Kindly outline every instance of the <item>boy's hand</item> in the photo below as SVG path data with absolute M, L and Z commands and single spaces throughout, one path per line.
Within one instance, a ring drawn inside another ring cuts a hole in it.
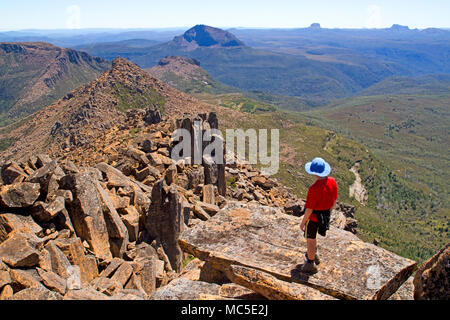
M 306 223 L 305 220 L 302 220 L 300 227 L 301 231 L 304 232 L 305 231 L 305 227 Z

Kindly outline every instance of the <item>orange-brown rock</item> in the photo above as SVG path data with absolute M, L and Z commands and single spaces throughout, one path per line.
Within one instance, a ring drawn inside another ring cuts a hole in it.
M 97 188 L 97 181 L 92 178 L 88 173 L 81 173 L 65 176 L 61 181 L 61 187 L 68 190 L 71 190 L 74 198 L 72 202 L 67 207 L 70 217 L 77 235 L 88 242 L 93 251 L 98 256 L 106 259 L 112 256 L 111 255 L 108 232 L 103 212 L 101 200 Z
M 26 216 L 17 214 L 9 213 L 0 214 L 0 224 L 4 229 L 7 234 L 13 231 L 16 231 L 24 233 L 29 233 L 37 235 L 41 234 L 43 231 L 42 227 L 35 222 L 31 216 Z
M 39 196 L 40 194 L 40 186 L 38 183 L 20 182 L 9 185 L 5 185 L 0 187 L 0 205 L 4 207 L 11 208 L 21 208 L 28 207 L 32 206 Z
M 25 234 L 18 232 L 14 232 L 9 234 L 9 236 L 4 242 L 0 243 L 0 259 L 5 263 L 11 267 L 16 268 L 24 268 L 36 266 L 39 263 L 40 255 L 39 251 L 29 242 Z
M 98 269 L 95 257 L 90 258 L 85 255 L 83 246 L 80 238 L 67 238 L 63 239 L 58 239 L 54 240 L 54 244 L 63 252 L 69 261 L 71 265 L 77 265 L 80 269 L 81 275 L 81 279 L 82 283 L 88 283 L 98 276 Z
M 450 300 L 450 242 L 431 258 L 422 264 L 422 265 L 416 273 L 414 279 L 414 300 Z
M 227 272 L 227 276 L 235 283 L 246 287 L 260 294 L 266 298 L 272 300 L 335 300 L 337 299 L 320 291 L 310 287 L 300 284 L 283 281 L 267 273 L 254 269 L 248 268 L 241 266 L 231 265 Z
M 203 260 L 213 263 L 215 267 L 225 272 L 233 263 L 268 273 L 283 281 L 300 283 L 319 290 L 328 295 L 343 299 L 388 299 L 417 267 L 415 262 L 398 256 L 386 250 L 364 242 L 351 233 L 331 227 L 326 237 L 318 239 L 322 263 L 319 267 L 319 272 L 313 276 L 299 273 L 296 268 L 299 264 L 303 263 L 306 250 L 306 242 L 300 230 L 300 219 L 283 213 L 279 210 L 254 204 L 231 203 L 213 217 L 184 232 L 179 241 L 183 250 Z

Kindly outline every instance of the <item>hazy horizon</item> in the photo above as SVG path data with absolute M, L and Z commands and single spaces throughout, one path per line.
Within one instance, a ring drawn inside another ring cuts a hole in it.
M 0 31 L 63 30 L 108 29 L 185 29 L 197 24 L 210 25 L 225 29 L 235 28 L 254 29 L 292 29 L 309 27 L 312 23 L 320 23 L 324 29 L 373 29 L 388 28 L 394 24 L 405 25 L 412 29 L 440 28 L 449 30 L 450 2 L 445 0 L 437 0 L 425 2 L 417 0 L 400 0 L 396 1 L 378 0 L 343 1 L 321 0 L 314 2 L 294 0 L 265 1 L 247 0 L 249 1 L 231 0 L 224 2 L 214 2 L 202 0 L 193 0 L 189 2 L 178 0 L 171 0 L 170 5 L 156 1 L 129 0 L 126 4 L 115 0 L 100 0 L 96 1 L 80 0 L 62 0 L 57 2 L 49 0 L 33 1 L 25 0 L 18 3 L 8 2 L 2 3 L 2 10 L 0 14 Z
M 0 32 L 24 32 L 22 33 L 31 32 L 47 32 L 81 34 L 85 34 L 85 32 L 92 32 L 129 31 L 170 31 L 187 30 L 197 25 L 173 27 L 147 28 L 129 28 L 125 27 L 121 28 L 90 28 L 68 29 L 29 29 L 31 28 L 23 29 L 0 29 Z M 262 27 L 229 26 L 207 25 L 209 26 L 225 30 L 240 29 L 276 30 L 286 30 L 305 29 L 310 27 L 310 25 L 298 27 L 269 27 L 271 26 Z M 382 30 L 391 28 L 392 26 L 380 28 L 370 28 L 364 27 L 356 28 L 350 28 L 338 27 L 328 28 L 321 25 L 321 29 L 340 30 Z M 398 24 L 393 24 L 407 27 L 411 30 L 420 30 L 433 29 L 450 30 L 450 27 L 434 27 L 432 26 L 424 28 L 412 28 L 409 26 Z

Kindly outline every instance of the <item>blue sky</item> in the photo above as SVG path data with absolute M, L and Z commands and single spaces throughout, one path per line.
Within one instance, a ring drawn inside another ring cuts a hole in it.
M 225 0 L 221 1 L 209 0 L 91 0 L 22 0 L 18 1 L 0 0 L 0 30 L 42 29 L 89 28 L 151 28 L 190 27 L 196 24 L 204 24 L 220 27 L 306 27 L 315 22 L 319 22 L 323 27 L 338 28 L 390 27 L 394 23 L 405 25 L 415 28 L 437 27 L 450 28 L 450 0 L 368 0 L 307 0 Z

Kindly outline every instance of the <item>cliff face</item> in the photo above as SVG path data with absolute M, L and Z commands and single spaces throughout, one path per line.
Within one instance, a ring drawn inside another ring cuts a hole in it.
M 100 58 L 96 58 L 85 53 L 70 49 L 64 49 L 45 43 L 0 43 L 0 112 L 9 119 L 14 120 L 28 115 L 51 103 L 82 84 L 91 81 L 110 67 L 110 63 Z

